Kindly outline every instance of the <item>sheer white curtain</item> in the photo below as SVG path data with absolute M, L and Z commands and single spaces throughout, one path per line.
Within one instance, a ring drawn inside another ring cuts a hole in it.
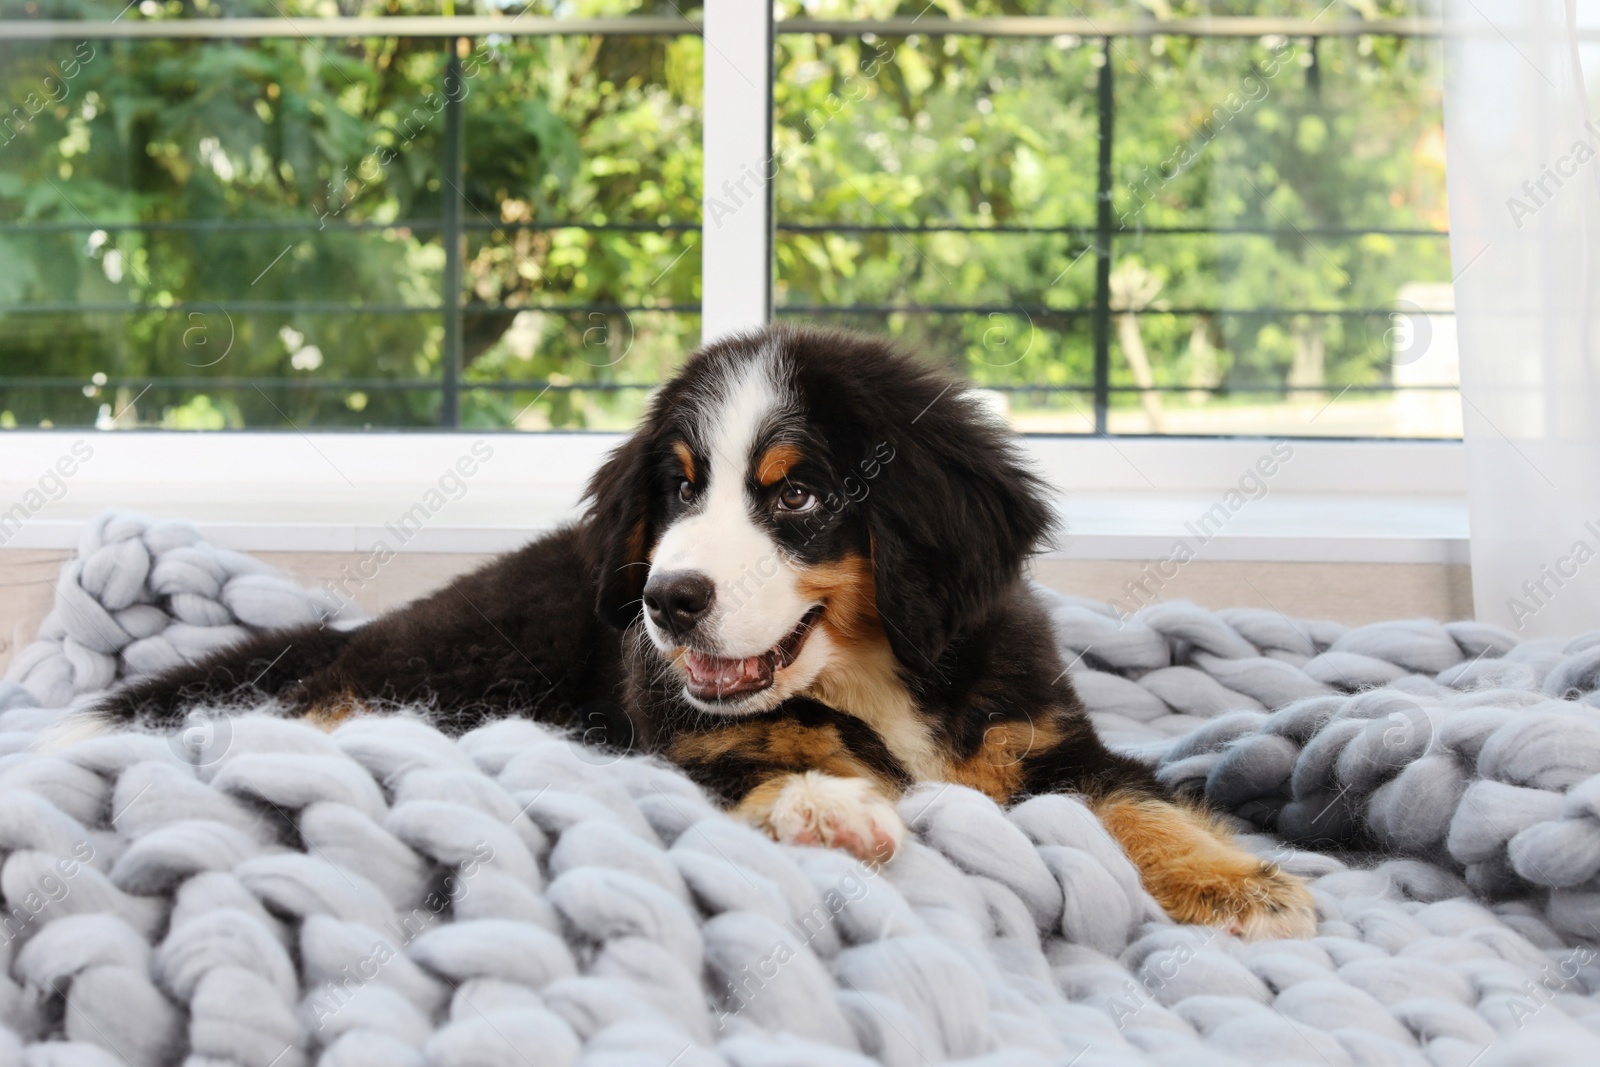
M 1443 0 L 1446 36 L 1445 105 L 1451 244 L 1461 360 L 1461 388 L 1469 474 L 1472 573 L 1477 616 L 1533 637 L 1570 635 L 1600 628 L 1600 276 L 1600 116 L 1590 118 L 1584 66 L 1600 67 L 1593 40 L 1600 23 L 1600 0 Z

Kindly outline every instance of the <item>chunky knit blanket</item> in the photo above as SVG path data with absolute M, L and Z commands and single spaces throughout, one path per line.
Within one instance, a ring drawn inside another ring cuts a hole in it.
M 246 708 L 203 708 L 184 731 L 40 743 L 67 706 L 118 680 L 196 655 L 249 629 L 317 618 L 334 603 L 178 525 L 114 514 L 93 523 L 59 581 L 57 605 L 0 688 L 0 1065 L 569 1065 L 1037 1064 L 1592 1064 L 1600 1062 L 1600 682 L 1600 633 L 1566 643 L 1526 642 L 1482 624 L 1392 623 L 1356 628 L 1163 603 L 1124 619 L 1103 605 L 1048 594 L 1075 682 L 1109 740 L 1233 814 L 1249 846 L 1312 879 L 1322 921 L 1315 940 L 1253 943 L 1165 920 L 1114 843 L 1076 799 L 1041 796 L 1006 810 L 959 786 L 923 786 L 901 802 L 915 835 L 892 863 L 868 870 L 838 851 L 780 846 L 723 815 L 683 775 L 649 757 L 608 755 L 528 721 L 506 720 L 452 741 L 409 715 L 352 720 L 330 734 Z

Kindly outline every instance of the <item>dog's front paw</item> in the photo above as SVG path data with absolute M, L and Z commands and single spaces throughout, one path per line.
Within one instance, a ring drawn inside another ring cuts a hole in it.
M 783 843 L 843 848 L 865 863 L 876 864 L 887 862 L 903 843 L 907 829 L 892 802 L 867 779 L 841 777 L 813 771 L 777 777 L 754 789 L 738 806 L 737 813 Z

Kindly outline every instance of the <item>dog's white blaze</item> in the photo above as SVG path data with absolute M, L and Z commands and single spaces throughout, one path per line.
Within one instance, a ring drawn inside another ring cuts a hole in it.
M 731 658 L 763 654 L 788 636 L 811 605 L 798 592 L 796 571 L 769 533 L 753 520 L 753 502 L 747 490 L 749 472 L 763 427 L 787 405 L 772 354 L 742 365 L 701 408 L 699 422 L 709 428 L 709 467 L 700 486 L 702 501 L 696 512 L 670 526 L 659 541 L 651 565 L 651 574 L 685 570 L 698 571 L 713 580 L 716 590 L 710 617 L 701 625 L 705 639 L 718 647 L 709 650 Z M 761 696 L 763 704 L 776 703 L 788 686 L 776 686 Z M 663 644 L 671 643 L 651 627 L 651 633 Z

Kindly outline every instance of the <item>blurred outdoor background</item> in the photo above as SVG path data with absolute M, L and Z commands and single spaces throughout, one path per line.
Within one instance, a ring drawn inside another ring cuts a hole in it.
M 691 29 L 669 27 L 631 35 L 217 39 L 0 40 L 0 427 L 620 429 L 632 425 L 648 393 L 699 341 L 702 41 Z M 1108 433 L 1458 438 L 1461 422 L 1450 286 L 1438 40 L 1423 31 L 1317 36 L 1319 25 L 1420 17 L 1411 4 L 1366 0 L 1115 4 L 1066 0 L 781 0 L 774 71 L 774 307 L 778 317 L 833 322 L 896 336 L 983 384 L 1022 431 L 1094 433 L 1097 389 Z M 0 20 L 75 19 L 155 21 L 417 15 L 697 18 L 699 8 L 666 0 L 545 0 L 507 11 L 477 0 L 0 0 Z M 1101 21 L 1097 35 L 1014 37 L 785 31 L 785 20 L 914 18 L 1055 15 Z M 1300 20 L 1295 33 L 1161 33 L 1154 23 L 1248 15 Z M 1110 337 L 1097 384 L 1095 329 Z M 1101 133 L 1110 130 L 1109 171 L 1101 171 Z

